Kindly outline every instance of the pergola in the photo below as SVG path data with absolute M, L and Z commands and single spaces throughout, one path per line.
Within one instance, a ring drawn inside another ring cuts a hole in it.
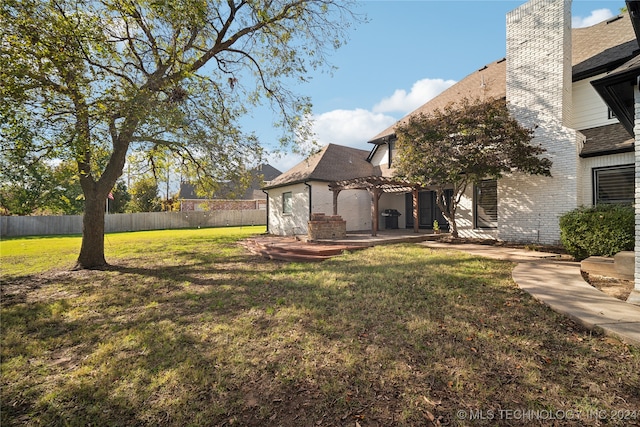
M 372 236 L 376 236 L 379 228 L 379 202 L 380 196 L 384 193 L 404 193 L 411 192 L 413 199 L 413 216 L 414 232 L 419 232 L 418 208 L 418 194 L 421 186 L 417 184 L 413 184 L 406 181 L 390 177 L 374 176 L 369 176 L 340 181 L 331 182 L 328 187 L 333 193 L 333 215 L 337 215 L 338 209 L 338 195 L 343 190 L 367 190 L 371 196 L 372 204 L 371 208 L 372 220 Z

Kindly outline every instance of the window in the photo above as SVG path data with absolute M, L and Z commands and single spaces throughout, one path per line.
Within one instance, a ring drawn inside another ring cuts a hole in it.
M 594 196 L 594 204 L 605 203 L 631 204 L 634 202 L 635 180 L 635 170 L 634 165 L 625 165 L 612 167 L 593 169 Z
M 388 167 L 391 168 L 392 166 L 393 160 L 395 156 L 395 140 L 393 140 L 388 143 Z
M 282 212 L 286 214 L 291 214 L 292 212 L 292 192 L 284 192 L 282 195 Z
M 475 228 L 497 228 L 497 180 L 482 180 L 474 186 L 475 224 Z

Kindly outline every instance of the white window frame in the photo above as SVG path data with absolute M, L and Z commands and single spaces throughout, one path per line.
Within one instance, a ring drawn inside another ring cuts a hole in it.
M 292 193 L 293 192 L 289 191 L 287 192 L 283 192 L 282 195 L 282 213 L 285 214 L 292 214 L 293 212 L 293 200 Z

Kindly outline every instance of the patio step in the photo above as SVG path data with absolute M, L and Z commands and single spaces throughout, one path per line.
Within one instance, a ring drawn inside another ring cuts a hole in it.
M 294 262 L 319 262 L 341 254 L 347 250 L 363 249 L 362 247 L 347 245 L 330 245 L 302 242 L 294 238 L 261 237 L 243 240 L 242 245 L 252 253 L 266 258 Z

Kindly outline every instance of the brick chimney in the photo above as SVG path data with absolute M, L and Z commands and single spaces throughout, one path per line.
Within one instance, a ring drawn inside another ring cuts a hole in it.
M 512 105 L 522 107 L 537 115 L 549 115 L 563 125 L 569 126 L 571 118 L 572 79 L 571 74 L 571 0 L 531 0 L 507 14 L 507 101 Z
M 570 128 L 572 104 L 571 25 L 571 0 L 531 0 L 507 14 L 507 44 L 506 97 L 511 114 L 524 126 L 535 130 L 532 144 L 540 145 L 548 151 L 543 155 L 552 161 L 551 178 L 514 173 L 498 181 L 498 220 L 499 238 L 505 240 L 536 241 L 541 243 L 556 244 L 560 241 L 559 216 L 577 207 L 580 181 L 578 166 L 578 133 Z

